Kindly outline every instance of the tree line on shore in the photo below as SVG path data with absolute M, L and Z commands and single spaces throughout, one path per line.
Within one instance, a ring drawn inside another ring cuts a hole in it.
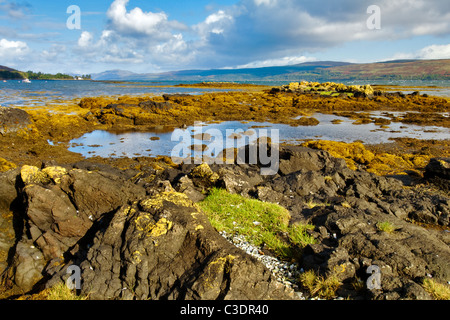
M 75 75 L 76 76 L 60 73 L 53 74 L 47 73 L 29 71 L 25 72 L 18 71 L 13 69 L 5 68 L 4 69 L 0 68 L 0 80 L 15 80 L 19 79 L 19 80 L 23 79 L 38 80 L 91 80 L 91 75 L 89 74 L 79 76 Z
M 31 80 L 55 80 L 53 79 L 60 80 L 72 80 L 76 79 L 89 80 L 91 79 L 91 75 L 85 74 L 87 75 L 76 76 L 72 76 L 67 74 L 59 73 L 53 74 L 49 74 L 40 72 L 26 71 L 28 72 L 24 72 L 24 73 L 26 77 L 27 78 Z

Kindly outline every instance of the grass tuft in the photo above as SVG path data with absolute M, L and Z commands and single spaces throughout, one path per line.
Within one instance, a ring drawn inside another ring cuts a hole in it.
M 376 225 L 378 230 L 383 232 L 390 233 L 394 232 L 396 228 L 393 224 L 387 221 L 383 221 L 385 222 L 380 222 Z
M 422 285 L 425 290 L 426 291 L 436 300 L 450 300 L 450 286 L 448 285 L 442 284 L 432 279 L 425 279 Z
M 74 290 L 69 289 L 65 283 L 58 283 L 58 284 L 46 290 L 46 300 L 61 300 L 65 301 L 72 300 L 86 300 L 86 297 L 81 296 L 77 296 Z
M 292 249 L 296 246 L 302 248 L 308 244 L 315 242 L 314 238 L 309 235 L 306 231 L 315 227 L 313 226 L 300 224 L 289 226 L 290 216 L 288 210 L 276 204 L 268 203 L 253 199 L 248 199 L 242 196 L 228 193 L 225 189 L 212 189 L 210 193 L 199 205 L 207 215 L 213 227 L 220 231 L 225 231 L 232 234 L 235 233 L 245 236 L 247 240 L 256 246 L 264 246 L 281 258 L 291 258 L 293 254 Z M 287 235 L 289 239 L 283 238 L 282 235 Z
M 336 298 L 336 293 L 342 284 L 340 280 L 336 276 L 332 274 L 325 277 L 320 276 L 316 274 L 312 269 L 303 273 L 300 277 L 300 282 L 304 288 L 308 290 L 313 297 L 318 297 L 322 299 L 331 299 Z

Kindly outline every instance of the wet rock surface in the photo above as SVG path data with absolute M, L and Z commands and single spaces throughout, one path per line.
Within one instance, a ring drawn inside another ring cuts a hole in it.
M 450 279 L 450 237 L 449 228 L 450 198 L 446 192 L 436 193 L 404 186 L 400 180 L 348 169 L 344 160 L 331 157 L 327 152 L 300 147 L 282 147 L 280 153 L 280 169 L 276 176 L 261 176 L 258 165 L 182 165 L 164 170 L 145 168 L 138 170 L 121 170 L 102 165 L 84 162 L 62 167 L 51 165 L 41 168 L 25 166 L 1 175 L 1 179 L 9 181 L 1 191 L 8 200 L 1 204 L 4 209 L 14 202 L 20 204 L 14 212 L 15 219 L 20 222 L 14 230 L 16 236 L 15 245 L 10 248 L 10 258 L 1 278 L 5 285 L 19 287 L 24 293 L 49 287 L 68 278 L 67 268 L 72 265 L 80 266 L 82 282 L 81 293 L 92 299 L 290 299 L 296 297 L 291 289 L 281 284 L 266 266 L 228 241 L 213 228 L 195 202 L 201 201 L 211 187 L 225 188 L 230 192 L 265 201 L 278 203 L 290 211 L 292 223 L 311 223 L 316 227 L 311 233 L 318 241 L 307 246 L 295 263 L 298 268 L 336 275 L 344 285 L 338 295 L 346 297 L 373 299 L 429 299 L 421 284 L 423 279 L 431 277 L 446 284 Z M 357 278 L 365 282 L 371 276 L 366 272 L 370 266 L 377 266 L 381 272 L 380 289 L 355 291 L 351 285 Z M 385 222 L 394 228 L 388 231 L 380 227 Z

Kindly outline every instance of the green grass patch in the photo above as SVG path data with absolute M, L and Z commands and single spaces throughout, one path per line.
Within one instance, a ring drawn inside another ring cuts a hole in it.
M 396 228 L 393 224 L 387 221 L 383 221 L 385 222 L 380 222 L 376 225 L 378 230 L 383 232 L 390 233 L 394 232 Z
M 231 234 L 239 234 L 245 236 L 247 240 L 256 246 L 260 246 L 264 245 L 271 251 L 281 258 L 292 258 L 294 248 L 302 248 L 308 244 L 315 242 L 314 238 L 309 235 L 306 230 L 315 228 L 310 225 L 297 225 L 289 226 L 290 214 L 286 209 L 276 204 L 268 203 L 253 199 L 248 199 L 242 196 L 228 193 L 225 189 L 212 189 L 210 193 L 199 205 L 207 215 L 213 227 L 220 231 L 224 231 Z M 283 239 L 282 234 L 288 235 L 289 240 Z
M 432 279 L 425 279 L 422 285 L 425 290 L 436 300 L 450 300 L 450 286 L 438 282 Z
M 65 283 L 59 283 L 54 286 L 50 288 L 45 291 L 45 296 L 46 296 L 45 300 L 61 300 L 65 301 L 72 300 L 85 300 L 88 298 L 84 296 L 77 296 L 74 290 L 69 289 L 66 285 Z
M 304 288 L 308 290 L 313 297 L 318 297 L 324 299 L 332 299 L 336 297 L 336 291 L 340 288 L 342 284 L 336 275 L 328 275 L 327 277 L 323 277 L 316 274 L 312 269 L 303 273 L 300 277 L 300 282 Z

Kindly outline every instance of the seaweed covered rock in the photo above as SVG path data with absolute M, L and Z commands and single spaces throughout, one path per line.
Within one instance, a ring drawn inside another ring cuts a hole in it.
M 31 125 L 31 121 L 30 117 L 27 112 L 16 108 L 4 107 L 0 107 L 0 135 L 5 135 L 11 133 L 17 133 L 18 131 L 25 130 Z

